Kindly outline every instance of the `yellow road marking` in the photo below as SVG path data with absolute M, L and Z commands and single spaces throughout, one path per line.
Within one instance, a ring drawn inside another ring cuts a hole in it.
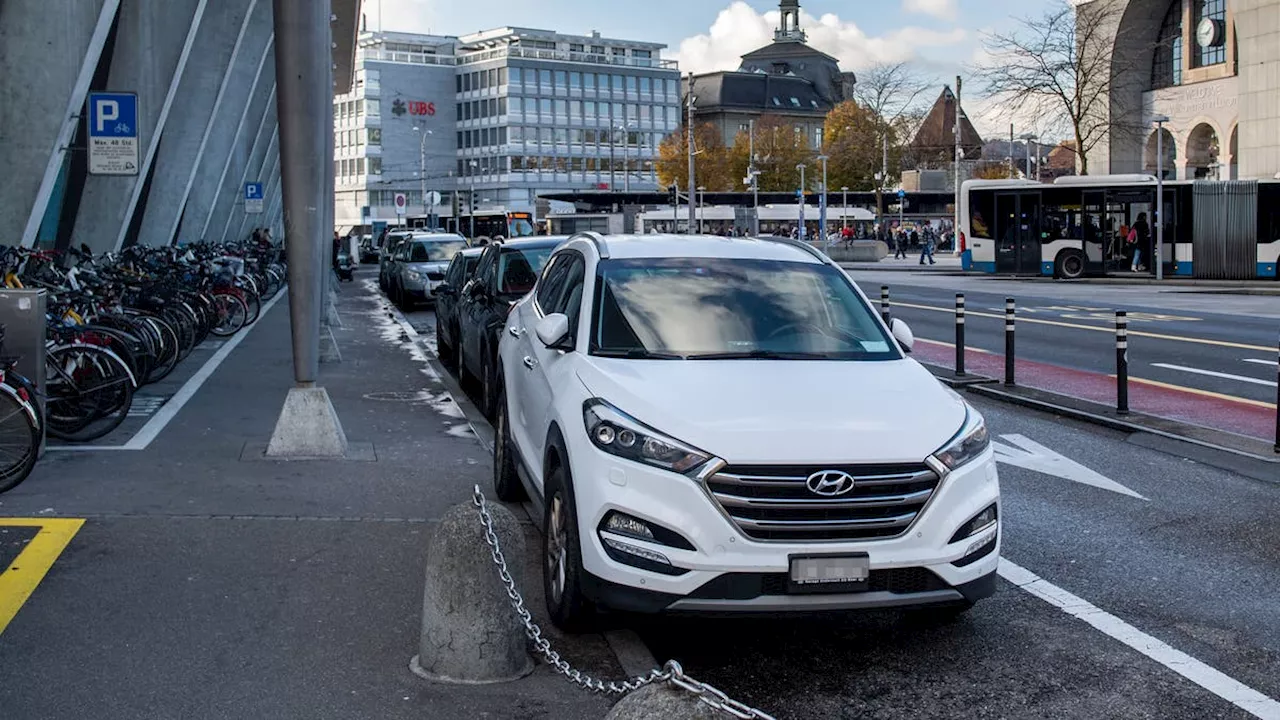
M 1274 352 L 1276 348 L 1200 338 L 1184 337 L 1141 331 L 1130 328 L 1127 335 L 1175 341 L 1265 352 Z M 1021 316 L 1016 318 L 1018 323 L 1031 323 L 1087 330 L 1114 334 L 1115 330 L 1111 327 L 1102 327 L 1031 318 Z M 890 305 L 954 314 L 954 308 L 931 306 L 891 301 Z M 972 311 L 968 311 L 966 316 L 974 316 L 1003 319 L 1005 315 Z
M 1277 406 L 1275 404 L 1204 390 L 1130 376 L 1129 381 L 1167 389 L 1171 389 L 1214 398 L 1275 410 Z
M 0 526 L 11 527 L 39 527 L 38 533 L 4 571 L 0 573 L 0 635 L 4 630 L 84 523 L 84 519 L 52 518 L 0 518 Z

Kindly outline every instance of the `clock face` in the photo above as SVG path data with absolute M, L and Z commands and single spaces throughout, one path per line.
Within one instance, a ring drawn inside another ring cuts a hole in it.
M 1196 30 L 1196 38 L 1200 47 L 1208 48 L 1220 44 L 1220 27 L 1217 21 L 1211 18 L 1204 18 L 1199 23 Z

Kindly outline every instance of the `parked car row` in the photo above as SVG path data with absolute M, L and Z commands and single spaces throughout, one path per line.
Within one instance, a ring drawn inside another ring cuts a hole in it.
M 389 235 L 379 259 L 379 287 L 385 292 L 395 305 L 403 310 L 409 310 L 420 303 L 433 301 L 433 290 L 443 282 L 446 269 L 457 253 L 469 246 L 462 236 L 454 234 L 414 231 L 408 231 Z
M 903 321 L 886 322 L 843 270 L 815 249 L 793 240 L 674 236 L 603 236 L 586 233 L 457 251 L 435 290 L 438 356 L 473 386 L 494 426 L 494 492 L 501 501 L 531 500 L 543 521 L 542 568 L 548 614 L 561 629 L 582 628 L 600 607 L 643 612 L 770 613 L 899 608 L 956 614 L 993 593 L 1001 541 L 1000 490 L 991 442 L 982 415 L 908 357 L 915 339 Z

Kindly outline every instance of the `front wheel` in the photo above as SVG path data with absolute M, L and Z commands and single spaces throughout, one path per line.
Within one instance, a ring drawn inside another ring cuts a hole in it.
M 557 628 L 571 632 L 586 630 L 594 616 L 594 606 L 582 593 L 581 580 L 583 574 L 580 541 L 569 475 L 563 466 L 556 466 L 547 477 L 542 555 L 544 593 L 549 616 Z
M 495 421 L 495 433 L 493 457 L 494 481 L 495 492 L 498 498 L 505 502 L 520 502 L 526 500 L 527 496 L 518 475 L 514 446 L 510 434 L 506 396 L 504 390 L 499 392 L 497 410 Z

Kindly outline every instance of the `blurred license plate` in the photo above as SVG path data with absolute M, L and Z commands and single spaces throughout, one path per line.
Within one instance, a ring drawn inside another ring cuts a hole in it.
M 869 576 L 869 556 L 865 554 L 858 555 L 794 557 L 790 558 L 790 580 L 795 585 L 810 587 L 818 585 L 838 584 L 843 585 L 865 583 Z

